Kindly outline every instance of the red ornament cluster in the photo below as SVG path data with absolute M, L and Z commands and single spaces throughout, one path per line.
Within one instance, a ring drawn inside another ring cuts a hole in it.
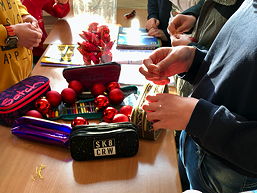
M 119 110 L 112 106 L 119 105 L 123 102 L 125 96 L 123 92 L 120 88 L 120 84 L 116 82 L 111 82 L 106 85 L 101 83 L 97 83 L 93 84 L 90 90 L 94 98 L 94 104 L 97 111 L 103 111 L 103 121 L 108 123 L 115 122 L 129 122 L 131 113 L 133 107 L 129 105 L 122 106 Z M 63 102 L 71 105 L 75 103 L 77 99 L 77 96 L 83 92 L 84 88 L 81 82 L 76 80 L 71 80 L 68 85 L 68 88 L 64 88 L 60 93 L 56 91 L 52 90 L 47 92 L 45 96 L 37 99 L 35 105 L 35 109 L 31 110 L 26 113 L 27 116 L 31 116 L 39 118 L 47 117 L 51 117 L 51 112 L 56 108 Z M 85 118 L 81 117 L 77 117 L 70 123 L 73 127 L 77 125 L 88 124 L 88 122 Z
M 78 48 L 79 52 L 83 55 L 83 59 L 85 63 L 85 64 L 89 65 L 93 63 L 96 64 L 110 62 L 112 61 L 112 56 L 111 49 L 114 43 L 115 42 L 111 41 L 110 34 L 110 30 L 108 26 L 106 25 L 99 25 L 98 23 L 94 22 L 89 25 L 89 26 L 87 31 L 82 31 L 82 33 L 78 35 L 84 39 L 84 41 L 82 42 L 78 42 L 79 47 Z

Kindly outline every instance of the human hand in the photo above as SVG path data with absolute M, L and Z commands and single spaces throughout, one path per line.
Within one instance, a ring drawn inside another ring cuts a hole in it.
M 198 102 L 198 99 L 193 98 L 189 97 L 182 97 L 177 95 L 164 93 L 163 94 L 149 95 L 146 98 L 146 99 L 148 103 L 145 103 L 142 108 L 146 111 L 146 114 L 147 120 L 153 122 L 153 126 L 152 124 L 154 130 L 161 129 L 161 128 L 175 130 L 181 130 L 185 129 L 191 117 L 193 111 L 195 107 Z
M 175 34 L 170 36 L 171 41 L 171 45 L 173 46 L 188 45 L 190 43 L 192 43 L 192 39 L 189 35 L 183 34 Z
M 148 35 L 151 36 L 157 37 L 164 41 L 167 41 L 168 39 L 163 31 L 164 30 L 153 28 L 152 28 L 148 31 Z
M 37 47 L 41 41 L 42 36 L 42 32 L 41 29 L 39 33 L 38 29 L 35 26 L 30 23 L 19 23 L 21 24 L 12 25 L 14 31 L 18 38 L 19 39 L 17 44 L 18 46 L 22 46 L 32 50 L 34 48 L 32 47 Z
M 24 23 L 31 23 L 35 28 L 39 28 L 40 30 L 41 32 L 41 29 L 39 27 L 37 19 L 35 18 L 31 15 L 23 15 L 22 18 Z
M 167 29 L 170 35 L 178 34 L 182 33 L 187 32 L 193 28 L 196 22 L 196 18 L 195 17 L 191 15 L 178 14 L 170 21 Z
M 193 61 L 195 53 L 195 48 L 191 46 L 177 46 L 175 47 L 164 47 L 156 49 L 149 57 L 149 58 L 143 60 L 143 65 L 139 68 L 139 72 L 144 75 L 146 79 L 151 81 L 157 84 L 161 85 L 169 83 L 169 77 L 180 73 L 187 72 L 191 65 Z
M 149 18 L 151 19 L 147 20 L 146 25 L 147 26 L 145 26 L 147 30 L 150 30 L 151 28 L 155 28 L 155 29 L 159 27 L 157 26 L 161 23 L 160 22 L 158 19 L 154 18 Z
M 56 0 L 56 3 L 65 4 L 66 4 L 70 1 L 68 0 Z

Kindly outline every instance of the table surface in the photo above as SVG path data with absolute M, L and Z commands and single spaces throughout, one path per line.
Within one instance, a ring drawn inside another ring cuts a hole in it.
M 1 150 L 0 163 L 1 168 L 0 173 L 0 193 L 81 193 L 97 193 L 101 192 L 108 193 L 171 193 L 181 193 L 181 187 L 177 165 L 177 154 L 174 136 L 172 131 L 163 131 L 158 139 L 155 141 L 140 139 L 139 150 L 135 156 L 127 158 L 121 158 L 97 160 L 80 162 L 72 160 L 69 150 L 65 148 L 19 138 L 11 134 L 10 127 L 0 126 L 0 148 Z M 63 68 L 57 67 L 42 67 L 39 62 L 33 70 L 32 75 L 42 75 L 49 78 L 52 90 L 60 91 L 68 85 L 62 75 Z M 56 25 L 50 34 L 48 40 L 53 41 L 71 41 L 75 40 L 79 28 L 73 28 L 74 24 L 69 23 L 73 20 L 60 20 L 61 24 Z M 42 166 L 46 167 L 41 172 L 43 178 L 36 177 L 37 171 Z M 70 39 L 66 39 L 69 35 Z

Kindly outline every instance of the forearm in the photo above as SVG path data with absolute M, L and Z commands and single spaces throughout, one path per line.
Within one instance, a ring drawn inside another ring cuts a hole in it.
M 159 11 L 158 4 L 157 0 L 148 0 L 147 9 L 148 7 L 148 15 L 147 19 L 154 18 L 159 19 L 158 16 L 159 14 L 158 9 Z
M 69 13 L 70 9 L 70 5 L 69 3 L 63 4 L 61 3 L 53 4 L 53 2 L 50 4 L 48 4 L 43 7 L 43 11 L 44 10 L 51 15 L 58 18 L 62 18 L 66 16 Z

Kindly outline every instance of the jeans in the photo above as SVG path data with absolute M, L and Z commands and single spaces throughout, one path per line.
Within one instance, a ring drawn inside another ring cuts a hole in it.
M 189 135 L 188 136 L 184 130 L 180 135 L 179 164 L 179 170 L 180 170 L 182 186 L 188 180 L 190 185 L 190 189 L 198 190 L 204 193 L 236 193 L 246 191 L 257 190 L 257 178 L 251 178 L 240 174 L 227 166 L 213 155 L 205 151 L 198 145 L 197 145 Z M 185 174 L 185 176 L 182 175 Z M 187 177 L 187 179 L 184 178 Z

